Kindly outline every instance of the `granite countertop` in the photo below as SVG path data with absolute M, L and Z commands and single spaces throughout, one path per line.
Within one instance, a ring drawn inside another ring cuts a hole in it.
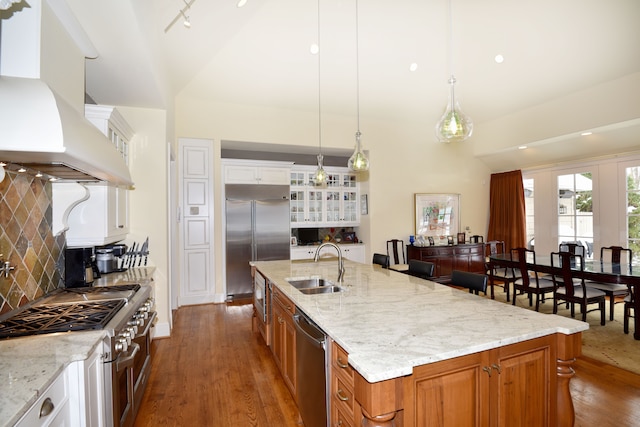
M 104 331 L 84 331 L 71 333 L 59 333 L 39 336 L 16 338 L 0 341 L 0 374 L 4 378 L 0 383 L 0 426 L 10 426 L 15 424 L 27 411 L 47 388 L 70 363 L 87 359 L 104 337 Z
M 0 374 L 3 378 L 0 382 L 0 427 L 10 426 L 16 423 L 46 389 L 70 363 L 85 360 L 94 350 L 104 337 L 104 330 L 82 331 L 70 333 L 59 333 L 0 340 Z M 139 267 L 122 272 L 105 274 L 94 282 L 92 286 L 106 286 L 133 283 L 150 284 L 155 267 Z
M 473 353 L 556 333 L 571 334 L 587 330 L 589 324 L 569 318 L 540 313 L 474 295 L 461 290 L 372 265 L 355 263 L 345 260 L 344 293 L 305 295 L 287 283 L 286 278 L 298 278 L 316 276 L 335 281 L 337 277 L 337 263 L 334 259 L 320 262 L 260 261 L 251 263 L 333 339 L 349 353 L 349 364 L 371 383 L 411 374 L 413 367 Z

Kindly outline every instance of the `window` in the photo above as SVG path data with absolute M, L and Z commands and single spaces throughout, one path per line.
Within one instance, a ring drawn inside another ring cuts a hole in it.
M 628 247 L 632 250 L 636 260 L 640 259 L 640 166 L 626 168 L 626 215 Z
M 535 245 L 534 236 L 534 179 L 523 178 L 523 183 L 525 199 L 526 230 L 526 235 L 527 247 L 532 250 L 534 250 L 534 243 Z
M 587 258 L 593 258 L 593 211 L 592 188 L 592 177 L 590 172 L 573 174 L 559 175 L 557 179 L 558 185 L 558 244 L 565 242 L 579 242 L 585 247 Z

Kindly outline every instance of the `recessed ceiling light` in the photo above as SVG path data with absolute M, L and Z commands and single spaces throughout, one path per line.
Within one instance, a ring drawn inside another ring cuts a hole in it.
M 237 4 L 237 7 L 240 8 L 246 5 L 247 1 L 248 0 L 239 0 Z
M 585 136 L 592 135 L 592 132 L 589 131 L 581 133 L 581 136 Z
M 415 63 L 411 63 L 409 69 L 411 72 L 415 72 L 418 68 L 418 64 L 414 62 Z
M 314 43 L 315 44 L 311 44 L 310 49 L 310 53 L 315 55 L 319 53 L 319 45 Z
M 504 58 L 503 55 L 499 54 L 495 56 L 495 62 L 499 64 L 504 62 Z
M 525 145 L 522 145 L 518 147 L 519 150 L 523 150 L 529 148 Z

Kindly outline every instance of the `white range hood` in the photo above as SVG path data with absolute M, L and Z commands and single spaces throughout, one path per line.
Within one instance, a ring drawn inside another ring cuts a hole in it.
M 42 80 L 17 77 L 0 76 L 0 127 L 2 134 L 0 145 L 0 161 L 15 163 L 64 179 L 78 181 L 105 181 L 120 186 L 129 186 L 133 185 L 127 165 L 114 146 L 99 130 L 52 90 Z

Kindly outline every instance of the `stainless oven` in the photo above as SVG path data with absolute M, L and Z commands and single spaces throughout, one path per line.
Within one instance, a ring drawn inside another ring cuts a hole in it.
M 111 397 L 106 410 L 107 424 L 117 427 L 129 427 L 133 425 L 147 384 L 151 366 L 151 329 L 156 317 L 153 300 L 143 293 L 132 298 L 128 306 L 121 310 L 121 318 L 113 330 L 106 339 L 107 349 L 105 353 L 105 394 Z

